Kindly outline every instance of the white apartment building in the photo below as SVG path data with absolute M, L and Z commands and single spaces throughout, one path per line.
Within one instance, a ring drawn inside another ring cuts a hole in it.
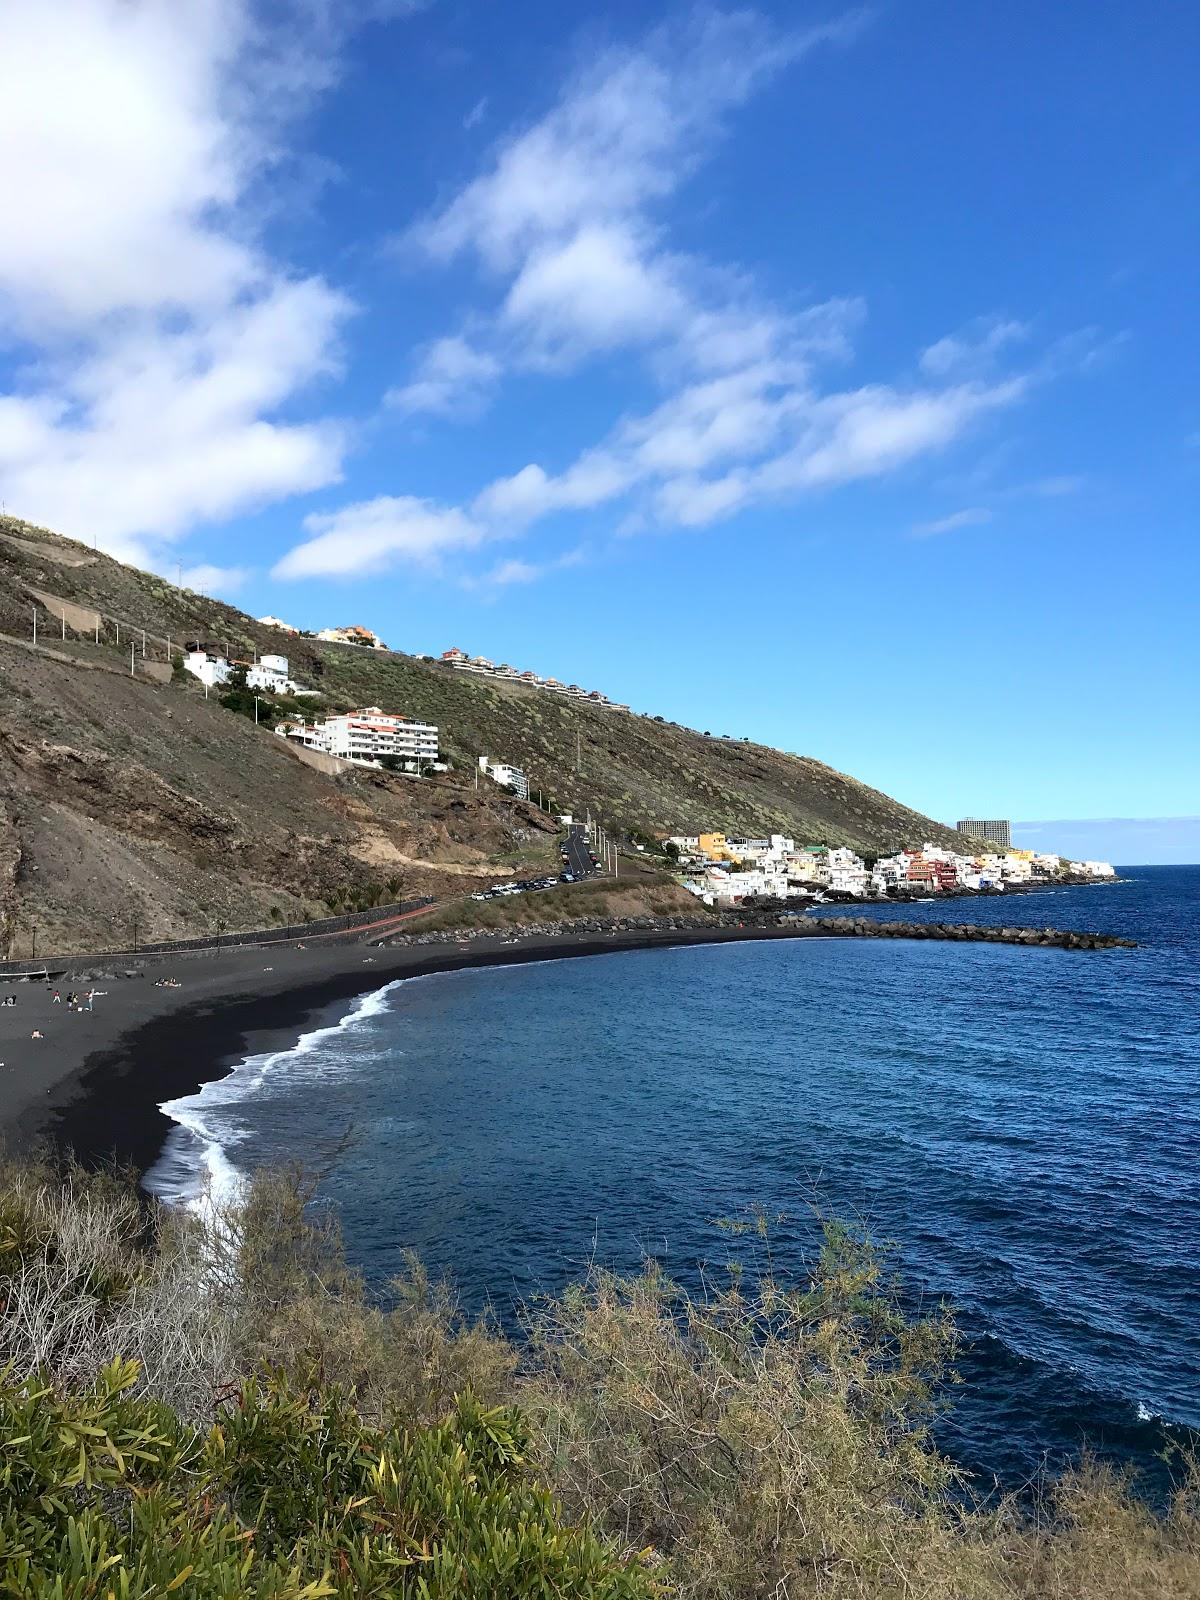
M 864 861 L 847 847 L 836 847 L 829 850 L 826 860 L 824 881 L 830 890 L 860 896 L 866 893 L 868 877 Z
M 408 770 L 419 769 L 420 763 L 437 763 L 439 731 L 437 726 L 425 724 L 403 716 L 385 714 L 379 707 L 370 707 L 309 724 L 278 730 L 310 747 L 335 757 L 365 765 L 379 765 L 384 757 L 399 758 Z
M 522 769 L 508 763 L 493 761 L 485 755 L 479 755 L 478 760 L 479 770 L 498 784 L 515 792 L 519 798 L 529 799 L 529 779 Z

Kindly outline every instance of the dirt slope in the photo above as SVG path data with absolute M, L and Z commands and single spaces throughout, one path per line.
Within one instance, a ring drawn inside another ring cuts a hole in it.
M 948 829 L 819 762 L 461 673 L 407 656 L 326 644 L 278 633 L 232 608 L 21 522 L 0 518 L 0 908 L 18 929 L 43 918 L 47 937 L 86 945 L 96 925 L 135 916 L 159 936 L 213 925 L 248 926 L 352 897 L 386 893 L 389 881 L 402 875 L 406 891 L 461 887 L 464 865 L 485 875 L 522 855 L 548 860 L 546 819 L 487 783 L 477 792 L 472 768 L 479 752 L 520 764 L 557 809 L 592 810 L 616 833 L 692 832 L 709 825 L 736 832 L 784 831 L 806 842 L 847 843 L 870 855 L 913 841 L 954 839 Z M 289 656 L 294 677 L 322 691 L 324 709 L 374 704 L 437 722 L 456 771 L 447 780 L 420 782 L 364 774 L 336 780 L 299 765 L 275 738 L 203 698 L 196 688 L 148 681 L 156 665 L 164 677 L 168 639 L 173 649 L 194 641 L 237 655 L 274 650 Z M 62 660 L 5 642 L 2 636 L 31 643 L 33 608 L 39 610 L 39 642 Z M 100 614 L 99 634 L 79 626 Z

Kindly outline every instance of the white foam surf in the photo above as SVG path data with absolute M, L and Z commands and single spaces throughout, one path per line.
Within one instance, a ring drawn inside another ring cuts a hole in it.
M 146 1189 L 169 1203 L 205 1210 L 238 1201 L 247 1181 L 229 1152 L 245 1137 L 231 1124 L 228 1109 L 251 1099 L 273 1074 L 302 1062 L 310 1069 L 338 1071 L 337 1054 L 327 1048 L 331 1041 L 387 1010 L 388 995 L 404 980 L 395 980 L 357 999 L 346 1014 L 335 1023 L 304 1033 L 292 1047 L 249 1056 L 225 1077 L 206 1084 L 192 1094 L 161 1103 L 159 1109 L 178 1126 L 169 1135 L 161 1155 L 144 1179 Z

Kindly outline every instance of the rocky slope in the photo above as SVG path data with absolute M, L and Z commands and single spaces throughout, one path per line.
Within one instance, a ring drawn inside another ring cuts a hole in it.
M 77 949 L 108 941 L 120 926 L 154 938 L 249 926 L 397 893 L 443 893 L 515 865 L 552 859 L 553 830 L 544 814 L 486 783 L 476 790 L 473 763 L 480 751 L 522 766 L 556 808 L 593 811 L 617 834 L 695 831 L 709 825 L 753 833 L 784 831 L 809 842 L 847 842 L 869 855 L 911 841 L 954 838 L 947 829 L 818 762 L 460 673 L 404 655 L 326 644 L 279 633 L 230 607 L 23 523 L 0 518 L 0 906 L 8 948 L 25 955 L 35 928 L 42 948 Z M 324 709 L 376 704 L 438 723 L 455 770 L 444 779 L 414 780 L 365 772 L 335 779 L 302 766 L 276 737 L 206 700 L 196 685 L 165 681 L 168 642 L 196 641 L 236 655 L 275 650 L 290 656 L 294 677 L 322 691 Z M 31 650 L 34 609 L 39 613 L 39 650 Z

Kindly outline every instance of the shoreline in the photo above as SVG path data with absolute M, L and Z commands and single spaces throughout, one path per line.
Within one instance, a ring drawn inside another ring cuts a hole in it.
M 52 1003 L 44 985 L 15 985 L 19 1006 L 0 1013 L 0 1144 L 24 1151 L 43 1143 L 72 1152 L 88 1164 L 114 1161 L 144 1174 L 157 1160 L 175 1123 L 158 1109 L 162 1102 L 184 1097 L 225 1076 L 250 1055 L 289 1048 L 338 1007 L 398 979 L 493 966 L 582 957 L 637 949 L 792 937 L 786 929 L 718 929 L 658 930 L 625 934 L 563 934 L 517 940 L 506 934 L 429 946 L 370 947 L 355 943 L 279 953 L 265 966 L 258 951 L 175 963 L 159 956 L 135 977 L 95 976 L 96 1010 L 76 1014 Z M 157 972 L 181 975 L 181 989 L 157 988 L 152 980 Z M 44 1030 L 44 1040 L 30 1040 L 33 1026 Z
M 117 1163 L 145 1174 L 160 1157 L 175 1122 L 158 1108 L 226 1076 L 250 1055 L 292 1048 L 302 1035 L 331 1020 L 327 1013 L 395 980 L 463 970 L 670 947 L 851 935 L 849 919 L 836 918 L 843 926 L 747 925 L 622 927 L 435 937 L 394 944 L 326 943 L 321 948 L 231 949 L 216 955 L 156 956 L 134 968 L 106 971 L 102 958 L 84 963 L 60 985 L 65 995 L 72 983 L 96 985 L 95 1010 L 76 1012 L 51 1002 L 50 988 L 40 984 L 17 985 L 18 1006 L 0 1009 L 0 1143 L 24 1151 L 43 1143 L 73 1153 L 87 1164 Z M 869 937 L 966 937 L 966 931 L 903 930 L 898 924 L 877 924 Z M 991 929 L 979 940 L 1037 947 L 1038 939 L 999 940 Z M 180 977 L 180 988 L 158 987 L 155 974 Z M 30 1040 L 32 1029 L 42 1029 L 45 1038 Z

